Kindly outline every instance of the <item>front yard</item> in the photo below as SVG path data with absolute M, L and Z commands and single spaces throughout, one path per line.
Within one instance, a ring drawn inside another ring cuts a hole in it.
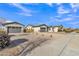
M 66 55 L 64 56 L 68 55 L 72 56 L 70 55 L 79 55 L 79 41 L 78 37 L 79 39 L 79 34 L 77 33 L 32 33 L 30 34 L 26 34 L 16 35 L 11 37 L 11 42 L 10 46 L 5 48 L 6 49 L 1 49 L 0 52 L 0 56 L 20 56 L 18 55 L 25 56 L 25 55 L 28 56 L 55 56 Z
M 19 35 L 16 35 L 11 37 L 11 42 L 10 46 L 5 48 L 6 49 L 1 49 L 0 51 L 0 55 L 3 56 L 14 56 L 15 54 L 15 56 L 20 54 L 20 52 L 21 54 L 23 50 L 27 47 L 29 47 L 29 45 L 33 44 L 34 46 L 37 45 L 35 46 L 39 45 L 42 41 L 44 41 L 48 39 L 44 37 L 46 36 L 42 34 L 32 33 L 34 34 L 25 34 L 21 35 L 23 34 Z

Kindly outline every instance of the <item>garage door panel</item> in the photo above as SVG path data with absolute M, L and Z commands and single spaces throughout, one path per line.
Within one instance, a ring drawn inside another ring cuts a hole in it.
M 21 27 L 14 28 L 10 27 L 8 29 L 9 34 L 10 33 L 20 33 L 21 31 Z

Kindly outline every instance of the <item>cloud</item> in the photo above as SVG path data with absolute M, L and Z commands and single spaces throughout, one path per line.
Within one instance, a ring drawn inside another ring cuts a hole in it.
M 65 18 L 63 19 L 57 19 L 56 21 L 60 22 L 71 21 L 75 19 L 71 18 Z
M 69 18 L 64 18 L 63 21 L 70 21 L 74 20 L 74 18 L 68 17 Z
M 20 9 L 25 12 L 30 12 L 32 11 L 24 7 L 19 3 L 12 3 L 9 5 L 11 5 Z
M 52 17 L 50 17 L 50 22 L 54 22 L 61 23 L 67 22 L 68 25 L 71 21 L 73 23 L 69 25 L 78 25 L 79 23 L 79 22 L 75 22 L 73 21 L 77 21 L 79 18 L 78 14 L 77 16 L 76 13 L 79 8 L 79 4 L 75 3 L 77 4 L 70 4 L 71 7 L 67 8 L 68 7 L 63 6 L 63 4 L 56 4 L 58 5 L 57 14 L 56 16 Z
M 1 17 L 0 18 L 0 24 L 7 22 L 6 21 L 6 19 Z
M 76 14 L 76 13 L 79 9 L 79 3 L 72 3 L 68 4 L 70 5 L 70 8 L 65 7 L 63 4 L 59 3 L 60 4 L 56 4 L 58 5 L 58 9 L 57 13 L 61 15 L 71 13 L 72 14 Z M 65 10 L 65 8 L 66 8 L 66 9 Z
M 70 4 L 72 9 L 74 13 L 77 12 L 78 8 L 79 10 L 79 3 L 72 3 Z
M 60 16 L 56 16 L 58 17 L 50 17 L 51 20 L 58 22 L 63 22 L 68 21 L 68 22 L 76 19 L 73 18 L 75 17 L 72 17 L 60 18 Z
M 8 5 L 10 5 L 16 7 L 21 10 L 21 12 L 17 14 L 27 16 L 32 16 L 31 12 L 32 14 L 32 10 L 30 10 L 26 8 L 23 6 L 21 5 L 23 4 L 17 3 L 12 3 Z
M 64 14 L 70 13 L 70 10 L 68 10 L 64 9 L 61 5 L 60 7 L 59 5 L 57 13 L 61 15 Z
M 70 4 L 72 8 L 79 8 L 79 3 L 72 3 Z
M 71 22 L 68 24 L 75 26 L 79 26 L 79 22 Z
M 14 21 L 8 20 L 6 20 L 5 23 L 13 22 Z
M 48 6 L 52 7 L 52 3 L 46 3 Z
M 52 4 L 55 4 L 55 3 L 45 3 L 46 4 L 51 7 L 54 5 Z M 56 4 L 57 5 L 59 6 L 63 4 L 61 3 L 56 3 Z
M 23 13 L 19 13 L 19 15 L 28 16 L 32 16 L 32 14 L 28 13 L 27 13 L 21 12 Z
M 61 3 L 56 3 L 56 5 L 60 5 L 59 6 L 63 4 Z

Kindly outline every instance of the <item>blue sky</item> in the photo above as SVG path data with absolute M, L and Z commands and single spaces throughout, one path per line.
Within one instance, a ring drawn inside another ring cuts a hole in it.
M 25 25 L 29 24 L 38 25 L 36 24 L 41 24 L 54 25 L 52 26 L 57 25 L 63 25 L 65 27 L 79 28 L 79 4 L 78 3 L 74 4 L 76 3 L 25 3 L 27 4 L 23 3 L 25 4 L 21 3 L 3 3 L 5 4 L 1 3 L 0 4 L 0 17 L 4 18 L 8 21 L 16 21 L 21 23 Z M 2 20 L 3 19 L 0 20 L 1 22 Z

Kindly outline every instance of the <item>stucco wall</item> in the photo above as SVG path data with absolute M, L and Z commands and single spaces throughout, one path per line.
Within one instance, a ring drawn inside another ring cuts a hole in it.
M 23 33 L 24 27 L 22 25 L 18 24 L 14 24 L 16 23 L 12 24 L 6 24 L 4 27 L 4 28 L 7 33 L 7 27 L 21 27 L 21 33 Z
M 58 32 L 58 27 L 54 27 L 54 32 Z
M 52 27 L 48 29 L 48 32 L 53 32 L 53 28 Z
M 35 33 L 36 32 L 40 32 L 40 27 L 33 27 Z

